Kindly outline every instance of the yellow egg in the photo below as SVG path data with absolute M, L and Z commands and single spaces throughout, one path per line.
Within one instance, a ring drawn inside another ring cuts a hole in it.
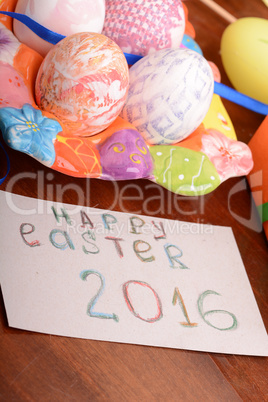
M 235 89 L 261 102 L 268 104 L 268 20 L 250 17 L 240 19 L 228 26 L 222 37 L 221 44 L 221 55 L 224 68 L 229 78 Z

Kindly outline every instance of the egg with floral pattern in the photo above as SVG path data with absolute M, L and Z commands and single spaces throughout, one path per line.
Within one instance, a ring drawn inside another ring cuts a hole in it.
M 129 80 L 128 66 L 124 55 L 119 47 L 112 40 L 101 34 L 93 33 L 77 33 L 62 40 L 49 51 L 40 68 L 37 76 L 35 90 L 37 104 L 42 109 L 56 116 L 64 126 L 66 131 L 75 136 L 90 136 L 102 131 L 112 123 L 119 114 L 124 104 L 127 95 Z

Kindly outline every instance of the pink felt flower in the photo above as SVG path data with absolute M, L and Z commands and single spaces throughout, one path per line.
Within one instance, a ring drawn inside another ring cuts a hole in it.
M 247 175 L 253 167 L 253 161 L 251 152 L 248 146 L 242 142 L 230 139 L 220 132 L 215 130 L 207 130 L 207 134 L 202 135 L 202 147 L 201 151 L 206 154 L 214 165 L 222 181 L 223 181 L 231 177 Z

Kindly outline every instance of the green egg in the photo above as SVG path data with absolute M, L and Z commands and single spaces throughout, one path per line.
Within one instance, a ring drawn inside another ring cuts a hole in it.
M 215 167 L 209 159 L 204 153 L 177 146 L 160 145 L 158 146 L 150 147 L 150 152 L 154 160 L 154 169 L 153 174 L 157 183 L 174 193 L 188 196 L 203 195 L 212 191 L 220 185 L 221 181 Z

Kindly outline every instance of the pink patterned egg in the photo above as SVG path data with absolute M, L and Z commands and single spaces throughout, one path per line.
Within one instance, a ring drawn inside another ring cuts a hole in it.
M 121 48 L 125 52 L 144 56 L 156 50 L 167 48 L 179 47 L 183 37 L 185 26 L 185 18 L 181 0 L 106 0 L 106 15 L 104 23 L 103 33 L 115 41 Z
M 70 134 L 78 136 L 90 136 L 103 130 L 111 124 L 119 114 L 124 104 L 128 89 L 129 79 L 128 66 L 125 58 L 119 47 L 111 40 L 102 34 L 90 33 L 78 33 L 65 38 L 50 50 L 43 62 L 38 73 L 35 90 L 37 103 L 40 108 L 55 115 L 64 125 L 66 131 Z

